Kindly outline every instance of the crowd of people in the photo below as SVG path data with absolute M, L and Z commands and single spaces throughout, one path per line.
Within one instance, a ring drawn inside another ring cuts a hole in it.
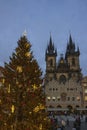
M 58 116 L 52 115 L 52 116 L 50 116 L 50 119 L 52 124 L 52 130 L 65 130 L 66 129 L 66 127 L 69 127 L 70 126 L 71 127 L 70 125 L 70 120 L 69 120 L 68 116 L 65 116 L 65 119 L 62 118 L 62 116 L 59 116 L 60 118 L 58 118 Z M 81 130 L 81 121 L 83 117 L 82 115 L 73 115 L 73 121 L 72 122 L 73 124 L 72 124 L 72 130 Z M 84 121 L 87 122 L 87 116 L 85 116 L 85 120 Z M 60 119 L 60 120 L 59 120 Z

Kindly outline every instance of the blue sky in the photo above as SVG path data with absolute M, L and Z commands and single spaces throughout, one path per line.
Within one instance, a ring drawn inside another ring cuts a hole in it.
M 75 42 L 77 48 L 78 45 L 81 53 L 80 58 L 80 63 L 82 70 L 83 75 L 87 75 L 87 0 L 0 0 L 0 65 L 4 66 L 4 62 L 8 62 L 9 61 L 9 57 L 17 46 L 17 42 L 20 37 L 26 28 L 27 33 L 27 37 L 28 39 L 31 43 L 34 56 L 37 60 L 39 64 L 39 65 L 45 74 L 45 52 L 47 45 L 48 41 L 49 43 L 50 34 L 50 32 L 55 46 L 57 49 L 58 55 L 57 59 L 58 59 L 61 53 L 65 53 L 67 42 L 69 38 L 70 33 L 71 33 L 73 41 Z

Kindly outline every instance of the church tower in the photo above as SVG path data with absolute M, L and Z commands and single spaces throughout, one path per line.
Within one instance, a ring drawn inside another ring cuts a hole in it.
M 52 37 L 50 36 L 49 44 L 48 44 L 45 55 L 46 67 L 46 79 L 49 80 L 50 80 L 55 77 L 56 65 L 56 60 L 57 52 L 55 48 L 54 47 L 53 40 L 52 42 Z
M 67 110 L 71 110 L 69 111 L 79 108 L 77 107 L 81 108 L 83 104 L 82 89 L 81 82 L 82 76 L 81 72 L 79 59 L 80 53 L 79 48 L 76 49 L 75 44 L 72 39 L 71 34 L 69 37 L 69 40 L 67 44 L 66 51 L 65 53 L 60 55 L 58 62 L 56 62 L 57 52 L 52 41 L 52 38 L 50 37 L 49 43 L 46 50 L 45 57 L 46 65 L 45 82 L 45 87 L 46 100 L 46 104 L 48 111 L 51 110 L 55 110 L 55 111 L 59 109 Z
M 71 34 L 69 37 L 69 42 L 67 44 L 66 53 L 65 54 L 65 58 L 70 67 L 71 77 L 73 77 L 77 79 L 78 81 L 81 77 L 81 72 L 79 60 L 80 52 L 78 47 L 76 51 L 75 44 L 72 39 Z

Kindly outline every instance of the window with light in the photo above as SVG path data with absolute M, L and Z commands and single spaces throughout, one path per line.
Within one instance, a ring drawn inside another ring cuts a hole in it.
M 87 96 L 85 96 L 85 101 L 87 101 Z

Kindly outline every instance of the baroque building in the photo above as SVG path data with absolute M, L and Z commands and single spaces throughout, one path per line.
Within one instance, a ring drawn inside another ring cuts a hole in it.
M 73 109 L 82 108 L 83 106 L 83 90 L 81 84 L 82 75 L 80 65 L 80 61 L 79 59 L 80 55 L 80 51 L 78 46 L 76 49 L 76 46 L 72 39 L 71 35 L 70 34 L 69 39 L 66 47 L 66 51 L 65 54 L 62 54 L 59 56 L 59 60 L 57 62 L 57 49 L 55 49 L 54 44 L 52 40 L 52 37 L 50 36 L 49 44 L 48 45 L 45 54 L 46 67 L 45 82 L 45 86 L 46 102 L 46 106 L 48 110 L 53 109 L 58 109 L 60 108 L 65 110 L 68 109 Z

